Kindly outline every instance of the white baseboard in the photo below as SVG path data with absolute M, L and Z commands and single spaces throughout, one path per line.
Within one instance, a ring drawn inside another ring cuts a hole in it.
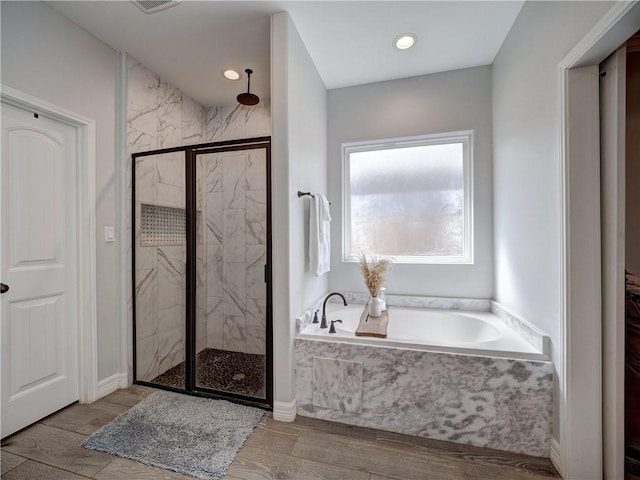
M 560 458 L 560 445 L 556 440 L 552 438 L 550 442 L 550 459 L 553 465 L 562 477 L 561 463 Z
M 273 411 L 273 416 L 274 420 L 282 422 L 292 422 L 296 419 L 297 411 L 296 400 L 294 399 L 293 401 L 288 403 L 280 402 L 274 402 Z
M 101 398 L 119 389 L 128 387 L 128 375 L 125 373 L 117 373 L 98 382 L 98 398 Z

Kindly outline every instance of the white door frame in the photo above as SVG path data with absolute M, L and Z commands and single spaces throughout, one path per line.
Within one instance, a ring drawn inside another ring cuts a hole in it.
M 597 66 L 640 28 L 640 2 L 617 1 L 593 28 L 559 64 L 558 75 L 558 89 L 560 120 L 560 177 L 562 234 L 561 281 L 563 288 L 561 293 L 562 319 L 561 339 L 563 355 L 559 366 L 559 445 L 552 442 L 552 460 L 565 479 L 600 479 L 611 474 L 603 470 L 603 421 L 609 427 L 612 422 L 619 425 L 620 421 L 608 412 L 602 413 L 602 376 L 608 377 L 613 373 L 602 370 L 601 256 L 600 227 L 600 216 L 595 214 L 600 208 L 599 96 Z M 585 69 L 576 70 L 589 65 L 596 78 L 587 78 Z M 613 452 L 618 456 L 624 452 Z
M 564 108 L 566 113 L 564 147 L 566 152 L 564 168 L 560 175 L 564 178 L 563 206 L 564 220 L 563 239 L 564 267 L 563 290 L 563 326 L 564 354 L 561 358 L 559 395 L 560 445 L 560 471 L 566 479 L 601 480 L 602 474 L 601 344 L 601 300 L 600 225 L 600 189 L 598 91 L 599 67 L 591 65 L 563 71 L 567 87 Z
M 600 79 L 601 191 L 602 285 L 602 353 L 603 383 L 603 470 L 605 480 L 624 479 L 624 466 L 625 428 L 624 422 L 625 404 L 625 198 L 626 82 L 626 46 L 622 46 L 601 64 L 601 70 L 605 75 Z
M 96 245 L 95 222 L 95 173 L 96 151 L 96 126 L 95 121 L 5 85 L 0 85 L 0 100 L 4 103 L 51 118 L 74 127 L 77 133 L 77 156 L 76 160 L 77 176 L 77 207 L 76 218 L 78 227 L 77 236 L 77 273 L 78 303 L 77 307 L 79 350 L 79 374 L 78 393 L 80 403 L 90 403 L 98 399 L 97 335 L 96 284 Z

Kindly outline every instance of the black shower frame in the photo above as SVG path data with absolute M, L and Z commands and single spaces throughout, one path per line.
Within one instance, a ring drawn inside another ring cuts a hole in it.
M 185 370 L 185 380 L 184 389 L 140 380 L 137 379 L 136 312 L 136 277 L 135 254 L 136 230 L 132 227 L 132 293 L 133 303 L 132 316 L 133 370 L 133 384 L 147 386 L 197 396 L 226 399 L 269 410 L 273 409 L 273 350 L 272 265 L 271 150 L 271 136 L 265 136 L 245 139 L 206 143 L 134 153 L 132 155 L 132 225 L 135 225 L 136 211 L 136 194 L 135 167 L 137 158 L 168 153 L 185 152 L 185 203 L 186 255 L 185 292 L 194 292 L 186 295 Z M 195 296 L 196 276 L 196 218 L 195 159 L 197 155 L 264 148 L 266 155 L 266 182 L 267 220 L 265 281 L 266 285 L 266 318 L 265 399 L 217 390 L 196 385 L 196 353 L 195 349 L 196 339 L 195 325 L 196 321 L 196 300 Z

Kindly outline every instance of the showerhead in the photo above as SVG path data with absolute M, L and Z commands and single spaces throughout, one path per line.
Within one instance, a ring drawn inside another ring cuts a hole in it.
M 251 106 L 255 105 L 259 103 L 259 98 L 257 95 L 250 93 L 250 77 L 253 72 L 251 69 L 245 69 L 246 74 L 247 72 L 248 84 L 247 93 L 242 93 L 237 96 L 237 100 L 240 104 L 244 105 Z
M 259 103 L 259 97 L 254 94 L 248 92 L 246 93 L 242 93 L 237 96 L 237 100 L 240 104 L 244 105 L 251 106 L 255 105 Z

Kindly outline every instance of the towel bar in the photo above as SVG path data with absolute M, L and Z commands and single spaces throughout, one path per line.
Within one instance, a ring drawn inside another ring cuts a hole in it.
M 310 192 L 303 192 L 299 190 L 297 193 L 298 197 L 300 198 L 304 196 L 311 196 L 309 197 L 315 198 L 315 195 Z M 329 202 L 329 205 L 333 204 L 331 203 L 333 202 Z

